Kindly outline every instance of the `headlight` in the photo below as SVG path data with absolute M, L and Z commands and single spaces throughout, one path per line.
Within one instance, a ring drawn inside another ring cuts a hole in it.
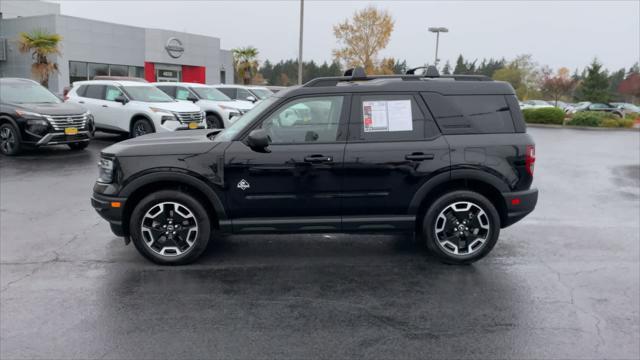
M 21 110 L 15 110 L 16 114 L 21 117 L 41 118 L 45 118 L 43 117 L 45 116 L 37 113 Z
M 113 175 L 114 163 L 112 160 L 101 158 L 98 162 L 99 171 L 99 175 L 97 181 L 103 183 L 111 183 L 113 180 Z
M 164 115 L 165 114 L 173 116 L 173 112 L 169 110 L 153 107 L 149 107 L 150 110 L 155 113 L 159 113 Z
M 27 125 L 30 126 L 45 126 L 45 127 L 49 125 L 48 121 L 43 119 L 28 119 L 27 121 Z

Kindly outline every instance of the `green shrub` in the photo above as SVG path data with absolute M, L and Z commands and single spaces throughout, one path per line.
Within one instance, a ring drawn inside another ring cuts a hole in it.
M 569 123 L 571 125 L 580 126 L 584 126 L 599 127 L 603 120 L 605 113 L 601 112 L 591 112 L 587 111 L 585 112 L 579 112 L 575 114 L 572 118 Z
M 600 125 L 601 127 L 614 128 L 620 127 L 619 124 L 620 124 L 618 120 L 611 118 L 605 118 L 601 121 Z
M 624 118 L 627 119 L 631 120 L 635 120 L 640 119 L 640 113 L 627 113 Z
M 555 107 L 551 107 L 549 108 L 527 109 L 523 109 L 523 114 L 526 122 L 530 123 L 545 124 L 555 124 L 562 125 L 564 120 L 565 114 L 563 110 Z

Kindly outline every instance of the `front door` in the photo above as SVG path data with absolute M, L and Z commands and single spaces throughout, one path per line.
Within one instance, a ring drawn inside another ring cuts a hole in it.
M 409 206 L 413 197 L 422 184 L 432 177 L 442 172 L 448 172 L 450 165 L 449 145 L 439 131 L 421 99 L 414 94 L 370 94 L 354 96 L 349 127 L 349 138 L 345 153 L 342 209 L 344 230 L 357 230 L 380 229 L 397 230 L 412 229 L 414 220 L 409 213 Z
M 319 96 L 296 98 L 282 104 L 258 122 L 254 128 L 262 128 L 271 136 L 271 144 L 266 152 L 256 152 L 240 141 L 233 142 L 225 152 L 225 181 L 228 185 L 227 201 L 235 232 L 267 231 L 336 231 L 340 229 L 340 204 L 341 176 L 346 136 L 346 122 L 349 105 L 349 97 L 340 95 Z

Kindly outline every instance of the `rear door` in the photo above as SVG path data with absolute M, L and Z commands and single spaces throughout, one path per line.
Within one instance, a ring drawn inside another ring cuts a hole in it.
M 415 93 L 393 93 L 391 94 L 368 94 L 354 95 L 349 125 L 348 141 L 345 152 L 342 210 L 344 230 L 386 229 L 390 230 L 407 229 L 413 226 L 414 217 L 409 215 L 409 205 L 417 190 L 429 179 L 438 174 L 448 172 L 450 165 L 449 147 L 422 101 Z
M 234 141 L 225 152 L 225 180 L 228 185 L 228 206 L 233 222 L 234 231 L 240 232 L 263 231 L 336 231 L 340 229 L 340 208 L 341 174 L 346 138 L 346 121 L 349 108 L 349 97 L 341 95 L 320 95 L 294 98 L 283 103 L 258 122 L 255 127 L 264 129 L 270 136 L 272 141 L 267 152 L 256 152 L 241 141 Z
M 105 85 L 95 84 L 89 84 L 86 88 L 82 97 L 77 98 L 78 103 L 84 106 L 93 114 L 96 127 L 106 129 L 114 129 L 110 125 L 103 110 L 102 105 L 105 89 Z

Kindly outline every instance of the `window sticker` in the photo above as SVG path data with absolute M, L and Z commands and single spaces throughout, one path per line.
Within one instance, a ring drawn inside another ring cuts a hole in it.
M 121 92 L 117 89 L 109 87 L 108 86 L 106 94 L 105 99 L 109 101 L 115 101 L 116 98 L 121 95 Z
M 176 92 L 176 99 L 181 100 L 187 100 L 189 96 L 189 91 L 185 89 L 179 88 L 178 88 Z
M 411 100 L 398 100 L 396 101 L 363 101 L 363 123 L 365 132 L 379 132 L 402 131 L 413 131 Z

